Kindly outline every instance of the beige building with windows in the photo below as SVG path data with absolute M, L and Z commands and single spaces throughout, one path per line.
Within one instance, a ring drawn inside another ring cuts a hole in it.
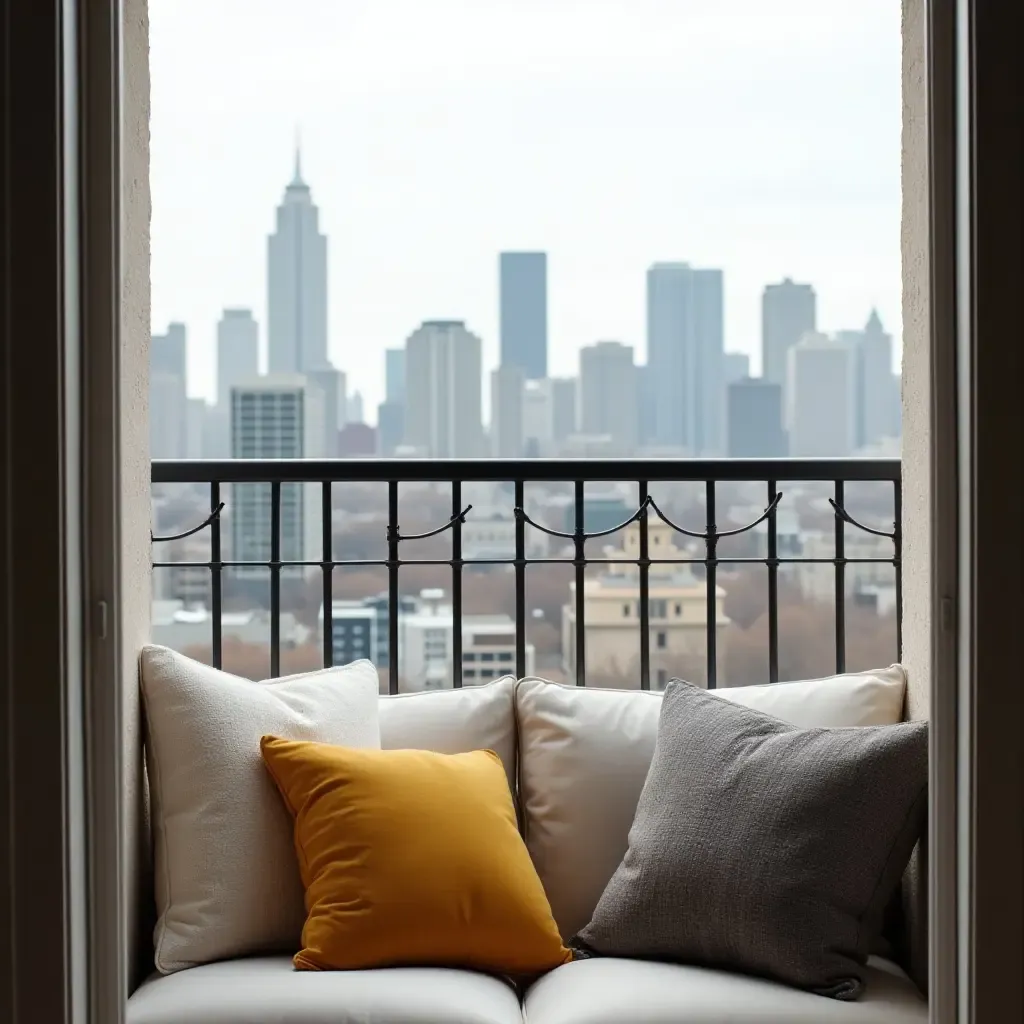
M 622 559 L 622 566 L 610 565 L 603 574 L 584 580 L 584 620 L 587 687 L 640 688 L 640 631 L 641 617 L 639 567 L 628 562 L 640 558 L 640 527 L 636 523 L 626 529 L 622 549 L 606 549 L 606 557 Z M 708 619 L 706 585 L 687 564 L 652 564 L 649 570 L 650 677 L 652 689 L 662 689 L 670 678 L 679 677 L 706 686 L 707 673 L 706 656 Z M 654 519 L 648 523 L 648 553 L 651 560 L 700 557 L 675 545 L 675 532 Z M 576 584 L 570 584 L 570 596 L 562 615 L 563 663 L 568 681 L 576 679 Z M 720 641 L 729 621 L 724 610 L 725 589 L 718 585 L 715 595 L 715 630 Z M 718 675 L 723 675 L 722 643 L 717 644 Z

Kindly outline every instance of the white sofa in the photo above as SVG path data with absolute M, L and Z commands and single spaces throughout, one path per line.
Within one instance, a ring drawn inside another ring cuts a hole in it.
M 599 958 L 570 962 L 520 989 L 501 978 L 456 969 L 408 967 L 342 972 L 297 972 L 286 950 L 272 955 L 207 964 L 146 980 L 128 999 L 127 1024 L 634 1024 L 924 1024 L 928 1018 L 926 1001 L 901 969 L 888 959 L 870 959 L 866 995 L 854 1002 L 840 1002 L 760 978 L 697 966 Z M 584 924 L 626 848 L 628 831 L 654 746 L 660 694 L 634 691 L 582 690 L 529 680 L 508 679 L 477 687 L 380 698 L 382 745 L 387 748 L 417 747 L 451 753 L 488 747 L 498 753 L 518 791 L 524 835 L 565 939 Z M 803 725 L 868 724 L 899 718 L 902 695 L 896 688 L 853 677 L 851 684 L 793 684 L 722 692 Z

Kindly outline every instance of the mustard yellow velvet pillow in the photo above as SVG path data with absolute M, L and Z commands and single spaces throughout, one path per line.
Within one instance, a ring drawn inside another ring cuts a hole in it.
M 456 966 L 519 976 L 540 973 L 572 959 L 563 945 L 544 890 L 520 834 L 506 775 L 498 756 L 489 750 L 450 755 L 418 750 L 364 750 L 264 736 L 260 742 L 263 758 L 295 821 L 295 843 L 309 913 L 302 933 L 303 948 L 293 959 L 299 970 L 354 969 L 406 964 Z

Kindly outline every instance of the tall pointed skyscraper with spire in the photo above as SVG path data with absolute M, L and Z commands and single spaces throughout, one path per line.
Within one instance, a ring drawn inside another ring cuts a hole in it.
M 284 197 L 276 212 L 276 228 L 268 239 L 268 363 L 270 373 L 305 373 L 328 367 L 327 348 L 327 238 L 319 230 L 317 207 L 313 203 L 309 187 L 302 177 L 300 147 L 296 145 L 294 177 L 286 187 Z

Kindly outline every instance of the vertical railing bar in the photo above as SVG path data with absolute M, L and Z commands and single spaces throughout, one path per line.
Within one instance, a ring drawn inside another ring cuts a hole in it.
M 769 643 L 769 680 L 772 684 L 778 681 L 779 671 L 778 615 L 778 578 L 777 509 L 773 508 L 768 517 L 767 565 L 768 571 L 768 621 Z M 770 479 L 767 483 L 767 495 L 769 505 L 773 505 L 777 497 L 777 481 Z
M 836 674 L 845 672 L 846 654 L 845 627 L 845 522 L 841 515 L 835 514 L 835 630 Z M 839 509 L 845 509 L 844 480 L 835 480 L 834 485 L 834 500 Z
M 399 537 L 398 510 L 398 480 L 388 480 L 388 522 L 387 533 L 388 555 L 388 640 L 389 662 L 389 694 L 397 694 L 399 690 Z
M 639 603 L 640 625 L 640 685 L 643 690 L 651 689 L 650 668 L 650 628 L 649 605 L 649 530 L 648 511 L 646 505 L 649 496 L 648 481 L 638 481 L 638 501 L 642 510 L 639 520 Z
M 280 598 L 281 546 L 281 481 L 273 481 L 271 485 L 271 547 L 270 570 L 270 628 L 271 632 L 270 647 L 270 677 L 275 678 L 280 675 Z
M 212 620 L 211 651 L 213 667 L 220 669 L 222 665 L 222 611 L 223 607 L 222 584 L 221 517 L 218 515 L 213 518 L 211 525 L 211 590 Z M 220 506 L 220 481 L 212 481 L 210 485 L 210 499 L 211 513 Z
M 714 480 L 707 480 L 706 485 L 706 574 L 707 684 L 708 689 L 716 689 L 717 681 L 717 536 L 716 513 L 716 486 Z
M 332 502 L 332 485 L 330 480 L 324 480 L 322 484 L 322 563 L 321 568 L 322 578 L 323 626 L 323 663 L 325 668 L 333 667 L 334 662 L 333 651 L 333 551 L 331 506 Z
M 902 663 L 903 648 L 902 625 L 903 610 L 902 601 L 902 486 L 901 475 L 893 481 L 894 489 L 894 529 L 893 533 L 894 553 L 893 561 L 895 577 L 897 660 Z
M 585 536 L 584 513 L 584 480 L 575 480 L 574 485 L 574 553 L 575 579 L 575 678 L 576 686 L 586 686 L 585 592 Z
M 462 575 L 462 549 L 461 518 L 455 518 L 452 529 L 452 636 L 453 688 L 461 688 L 463 684 Z M 458 517 L 462 510 L 461 480 L 451 480 L 451 505 L 453 517 Z
M 515 591 L 516 649 L 515 653 L 517 678 L 522 678 L 527 675 L 526 656 L 525 574 L 525 521 L 522 515 L 515 515 Z M 514 483 L 514 507 L 525 511 L 524 496 L 524 481 L 518 478 Z

